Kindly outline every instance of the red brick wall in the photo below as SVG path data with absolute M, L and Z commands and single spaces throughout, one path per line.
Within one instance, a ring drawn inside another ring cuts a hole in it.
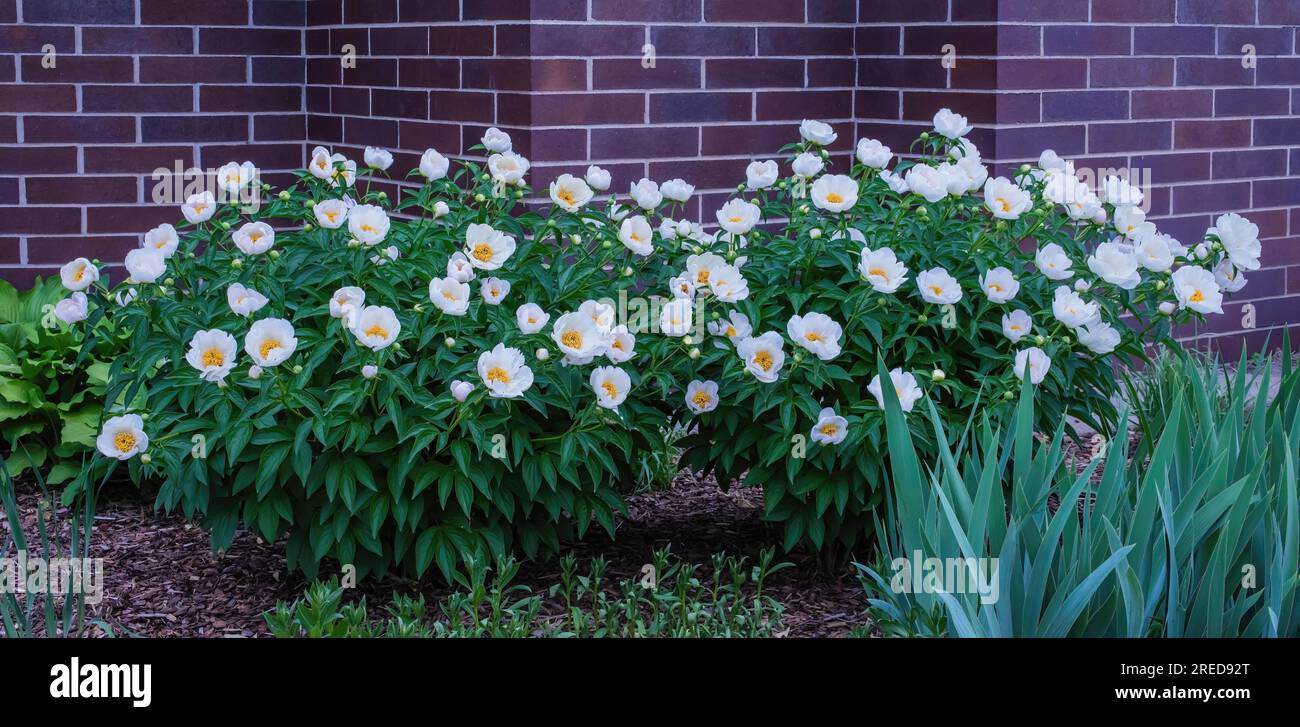
M 270 173 L 302 166 L 305 125 L 302 110 L 305 74 L 302 44 L 305 3 L 280 0 L 208 0 L 198 3 L 171 0 L 0 0 L 0 125 L 0 275 L 21 285 L 80 254 L 118 262 L 151 226 L 178 219 L 176 207 L 152 205 L 153 171 L 160 167 L 215 167 L 233 159 L 254 161 Z M 55 68 L 43 68 L 43 46 L 54 45 Z
M 1187 333 L 1213 336 L 1237 328 L 1243 302 L 1256 308 L 1255 338 L 1294 321 L 1300 280 L 1300 59 L 1296 55 L 1300 0 L 310 0 L 211 0 L 200 4 L 155 0 L 0 0 L 0 50 L 22 56 L 0 64 L 0 275 L 21 280 L 79 253 L 117 260 L 141 231 L 176 214 L 147 204 L 150 170 L 177 161 L 209 167 L 246 158 L 273 172 L 299 166 L 309 145 L 326 144 L 355 157 L 366 144 L 397 150 L 396 170 L 409 170 L 424 147 L 460 154 L 491 124 L 508 130 L 534 165 L 533 186 L 595 162 L 613 171 L 616 192 L 640 177 L 683 177 L 697 186 L 694 213 L 704 218 L 739 180 L 749 159 L 773 157 L 804 116 L 829 121 L 841 132 L 833 149 L 841 169 L 856 138 L 869 134 L 902 151 L 942 105 L 964 112 L 978 127 L 971 137 L 1002 171 L 1050 147 L 1086 166 L 1150 169 L 1152 212 L 1160 226 L 1184 240 L 1196 239 L 1220 211 L 1243 211 L 1261 226 L 1265 264 L 1212 330 Z M 41 69 L 39 52 L 50 41 L 60 52 L 58 70 Z M 1242 68 L 1241 45 L 1256 46 L 1256 68 Z M 356 48 L 356 68 L 339 63 L 345 43 Z M 952 44 L 956 67 L 944 67 L 941 47 Z M 655 48 L 654 68 L 641 65 L 647 42 Z

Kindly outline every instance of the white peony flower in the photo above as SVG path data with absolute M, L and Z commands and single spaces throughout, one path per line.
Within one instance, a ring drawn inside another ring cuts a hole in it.
M 200 379 L 215 383 L 224 381 L 234 365 L 237 351 L 237 341 L 228 333 L 218 329 L 198 331 L 191 339 L 186 357 L 186 361 L 199 372 Z
M 613 306 L 593 300 L 586 300 L 579 307 L 578 312 L 588 316 L 602 333 L 609 333 L 613 328 L 616 316 L 616 312 Z
M 823 159 L 820 155 L 809 152 L 803 152 L 796 156 L 792 163 L 792 170 L 794 174 L 805 179 L 814 177 L 823 170 L 825 163 Z
M 164 259 L 169 259 L 177 250 L 179 243 L 179 237 L 173 225 L 164 223 L 148 231 L 144 236 L 143 247 L 152 248 L 161 254 Z
M 1176 241 L 1167 235 L 1161 233 L 1145 234 L 1137 240 L 1133 247 L 1133 254 L 1139 265 L 1152 272 L 1165 272 L 1172 268 L 1177 255 Z
M 1084 301 L 1080 295 L 1067 286 L 1059 286 L 1055 289 L 1052 308 L 1054 317 L 1063 324 L 1073 329 L 1089 325 L 1100 320 L 1099 306 L 1096 302 L 1089 303 Z
M 737 351 L 747 371 L 760 381 L 766 383 L 775 383 L 786 358 L 783 350 L 784 340 L 776 331 L 768 331 L 756 337 L 752 336 L 740 341 L 737 345 Z
M 338 229 L 343 225 L 349 214 L 350 208 L 345 201 L 338 199 L 329 199 L 316 203 L 313 207 L 313 212 L 318 224 L 323 228 L 332 229 Z
M 679 178 L 675 178 L 664 182 L 659 189 L 665 199 L 683 203 L 689 200 L 694 191 L 695 187 Z
M 739 269 L 732 265 L 724 264 L 716 267 L 712 272 L 709 281 L 709 287 L 715 297 L 722 302 L 733 303 L 746 299 L 749 295 L 748 283 Z
M 430 181 L 434 181 L 446 177 L 449 169 L 450 163 L 449 159 L 430 147 L 422 155 L 418 166 L 420 174 Z
M 1017 219 L 1025 212 L 1032 208 L 1032 196 L 1004 177 L 996 177 L 988 180 L 984 187 L 985 204 L 995 218 L 1013 220 Z
M 888 294 L 895 293 L 906 280 L 908 270 L 896 257 L 894 252 L 891 248 L 885 247 L 874 251 L 864 246 L 859 263 L 859 271 L 861 275 L 872 287 L 877 292 Z
M 690 333 L 693 327 L 693 304 L 690 299 L 682 298 L 674 298 L 663 305 L 660 315 L 660 330 L 665 335 L 677 337 L 681 337 Z
M 499 343 L 490 351 L 483 352 L 479 357 L 477 364 L 477 371 L 490 396 L 497 398 L 514 398 L 520 396 L 531 387 L 534 377 L 530 368 L 525 364 L 523 354 L 517 349 Z
M 847 435 L 847 420 L 843 417 L 836 414 L 833 409 L 828 407 L 822 409 L 815 424 L 810 433 L 810 438 L 819 445 L 836 445 L 844 441 Z
M 718 384 L 713 381 L 692 380 L 686 388 L 685 399 L 688 409 L 695 414 L 700 414 L 715 410 L 719 404 L 718 389 Z
M 273 246 L 275 238 L 275 231 L 266 222 L 250 222 L 243 225 L 232 233 L 232 238 L 237 248 L 246 255 L 257 255 L 267 252 Z
M 542 331 L 549 320 L 549 316 L 537 303 L 528 302 L 519 306 L 516 311 L 516 320 L 521 331 L 526 334 L 534 334 Z
M 1093 255 L 1089 257 L 1087 263 L 1090 270 L 1104 280 L 1122 289 L 1131 290 L 1141 282 L 1141 276 L 1138 270 L 1138 259 L 1116 242 L 1106 242 L 1098 245 Z
M 1258 226 L 1235 212 L 1219 216 L 1215 221 L 1215 225 L 1207 230 L 1207 235 L 1214 235 L 1218 237 L 1234 267 L 1240 270 L 1252 271 L 1260 268 L 1261 245 L 1258 236 Z
M 484 134 L 481 141 L 486 150 L 495 153 L 504 153 L 512 150 L 512 140 L 508 133 L 502 131 L 496 127 L 490 127 Z
M 470 301 L 470 289 L 468 284 L 449 278 L 436 278 L 430 281 L 429 288 L 429 300 L 444 313 L 455 316 L 462 316 L 466 314 Z
M 550 184 L 549 189 L 550 199 L 557 205 L 569 212 L 577 212 L 592 199 L 594 192 L 584 180 L 569 174 L 563 174 Z
M 349 161 L 343 154 L 332 154 L 323 147 L 318 146 L 313 149 L 308 167 L 309 172 L 319 179 L 329 181 L 332 186 L 338 186 L 341 180 L 346 187 L 352 185 L 355 178 L 355 162 Z M 342 167 L 337 166 L 342 163 Z
M 329 304 L 329 312 L 332 318 L 347 319 L 352 316 L 364 306 L 365 294 L 361 288 L 353 286 L 347 286 L 338 289 L 331 297 Z M 349 329 L 352 324 L 348 323 Z
M 905 178 L 888 170 L 882 170 L 880 174 L 880 178 L 885 181 L 891 191 L 898 195 L 902 195 L 909 192 L 910 188 Z
M 923 299 L 927 302 L 941 305 L 954 304 L 962 298 L 962 292 L 958 281 L 942 267 L 936 267 L 918 274 L 916 283 Z
M 228 304 L 234 314 L 247 317 L 251 315 L 267 305 L 268 299 L 257 291 L 237 282 L 231 284 L 227 289 L 227 296 Z
M 608 359 L 615 363 L 624 363 L 635 356 L 635 337 L 625 325 L 619 325 L 612 329 L 605 354 Z
M 482 270 L 495 270 L 500 268 L 516 249 L 516 243 L 513 237 L 498 231 L 486 224 L 476 223 L 469 225 L 466 235 L 466 246 L 465 251 L 472 266 Z
M 368 167 L 381 171 L 385 171 L 393 164 L 393 155 L 387 150 L 382 148 L 366 146 L 364 150 L 363 159 Z
M 737 198 L 728 201 L 717 211 L 716 216 L 720 226 L 726 231 L 734 235 L 742 235 L 748 233 L 760 221 L 761 211 L 758 206 L 742 199 Z
M 65 288 L 71 291 L 82 291 L 89 287 L 99 279 L 100 273 L 97 267 L 87 258 L 79 257 L 62 266 L 60 270 L 60 277 Z
M 1213 273 L 1199 266 L 1183 266 L 1174 272 L 1171 279 L 1175 295 L 1181 308 L 1188 308 L 1201 313 L 1222 313 L 1222 293 Z
M 603 408 L 614 409 L 625 401 L 632 385 L 627 373 L 620 368 L 611 366 L 601 366 L 593 369 L 590 378 L 590 384 L 597 398 L 597 404 Z
M 585 180 L 590 187 L 597 191 L 604 191 L 608 190 L 611 184 L 611 176 L 610 172 L 596 165 L 590 165 L 587 170 L 585 176 Z
M 1016 352 L 1013 369 L 1017 378 L 1024 379 L 1027 370 L 1031 384 L 1038 385 L 1043 381 L 1051 366 L 1051 360 L 1042 350 L 1036 347 L 1030 347 Z
M 643 178 L 630 186 L 629 195 L 638 206 L 648 211 L 652 211 L 663 201 L 663 195 L 657 183 L 647 178 Z
M 392 344 L 400 333 L 401 325 L 392 309 L 385 306 L 366 306 L 360 310 L 352 326 L 352 332 L 361 344 L 375 351 L 381 350 Z
M 736 341 L 742 340 L 749 337 L 752 333 L 752 327 L 746 315 L 732 309 L 726 318 L 722 318 L 716 321 L 709 322 L 707 328 L 710 333 L 716 336 L 723 336 Z
M 856 157 L 859 162 L 868 167 L 879 169 L 884 169 L 892 159 L 892 150 L 875 139 L 864 138 L 859 141 L 856 147 Z
M 1080 343 L 1097 355 L 1104 355 L 1113 351 L 1119 344 L 1121 340 L 1121 333 L 1110 325 L 1101 321 L 1077 329 L 1075 333 Z
M 810 312 L 802 316 L 794 314 L 787 323 L 787 334 L 793 342 L 808 350 L 824 361 L 832 360 L 841 353 L 840 339 L 843 333 L 842 327 L 827 315 L 816 312 Z
M 129 414 L 113 417 L 107 420 L 96 440 L 97 449 L 105 456 L 120 460 L 127 460 L 147 450 L 149 439 L 143 429 L 143 420 L 138 414 Z
M 368 246 L 375 246 L 384 240 L 390 228 L 390 219 L 384 210 L 379 206 L 368 204 L 354 206 L 348 214 L 348 225 L 349 231 L 355 239 Z
M 127 252 L 124 263 L 129 275 L 127 283 L 153 283 L 166 272 L 166 262 L 161 253 L 150 247 L 140 247 Z
M 468 257 L 464 252 L 458 251 L 450 256 L 447 266 L 447 277 L 454 279 L 459 282 L 466 283 L 475 278 L 475 270 Z
M 610 342 L 611 330 L 602 330 L 590 314 L 580 310 L 559 316 L 552 325 L 551 338 L 565 355 L 568 362 L 576 364 L 586 364 L 597 356 L 604 354 Z
M 1246 276 L 1234 267 L 1230 259 L 1223 259 L 1213 270 L 1216 281 L 1224 293 L 1234 293 L 1244 288 L 1247 282 Z
M 507 281 L 494 277 L 489 277 L 482 282 L 481 289 L 481 294 L 486 304 L 493 305 L 499 305 L 508 294 L 511 288 L 511 284 Z
M 833 130 L 831 126 L 821 121 L 804 119 L 801 123 L 799 131 L 801 136 L 805 141 L 822 146 L 828 146 L 836 140 L 837 135 Z
M 125 307 L 134 301 L 138 296 L 138 291 L 134 288 L 128 287 L 115 293 L 114 299 L 119 307 Z
M 278 365 L 288 359 L 294 352 L 298 343 L 293 326 L 287 320 L 276 318 L 267 318 L 254 322 L 245 337 L 244 348 L 255 364 L 264 368 Z
M 1146 214 L 1140 207 L 1132 205 L 1125 205 L 1116 207 L 1113 218 L 1113 224 L 1119 234 L 1127 239 L 1135 239 L 1146 232 L 1154 232 L 1154 225 L 1146 221 Z
M 690 298 L 694 297 L 696 290 L 696 286 L 693 280 L 689 277 L 689 273 L 670 278 L 669 287 L 674 298 Z
M 64 323 L 69 325 L 77 323 L 86 319 L 89 313 L 87 296 L 82 292 L 73 292 L 72 294 L 58 302 L 55 306 L 54 311 L 55 316 Z
M 1113 175 L 1107 175 L 1099 189 L 1099 196 L 1102 201 L 1117 207 L 1128 205 L 1141 205 L 1145 196 L 1139 188 L 1129 183 L 1127 179 Z
M 776 162 L 772 160 L 751 162 L 746 168 L 746 186 L 752 189 L 764 189 L 774 185 L 779 176 L 779 168 Z
M 999 304 L 1004 304 L 1014 299 L 1020 288 L 1020 284 L 1009 269 L 1000 266 L 991 269 L 979 277 L 980 287 L 991 302 Z
M 1068 255 L 1061 246 L 1055 243 L 1050 243 L 1038 249 L 1035 255 L 1035 265 L 1044 276 L 1055 281 L 1067 280 L 1073 276 L 1072 261 Z
M 713 253 L 704 253 L 688 256 L 686 264 L 687 278 L 694 282 L 697 288 L 709 285 L 711 272 L 727 264 L 723 258 Z
M 1003 334 L 1013 343 L 1017 343 L 1032 331 L 1033 324 L 1031 316 L 1023 310 L 1015 310 L 1003 315 L 1001 323 Z
M 254 164 L 248 161 L 241 164 L 232 161 L 219 168 L 217 172 L 217 183 L 220 188 L 233 197 L 238 195 L 242 190 L 257 179 L 260 173 Z
M 909 412 L 913 409 L 915 404 L 923 395 L 914 375 L 899 368 L 893 368 L 888 373 L 902 412 Z M 873 395 L 881 409 L 886 409 L 886 403 L 883 392 L 881 377 L 877 374 L 868 385 L 868 391 Z
M 941 135 L 951 140 L 955 140 L 965 136 L 973 129 L 965 116 L 955 113 L 949 109 L 943 108 L 934 115 L 933 122 L 935 131 Z
M 469 382 L 460 380 L 452 380 L 449 385 L 449 391 L 453 397 L 459 402 L 464 402 L 472 392 L 474 388 L 473 384 Z
M 653 232 L 651 226 L 644 216 L 640 215 L 626 217 L 621 223 L 619 230 L 619 240 L 627 249 L 640 256 L 649 256 L 653 251 Z
M 949 177 L 942 171 L 924 164 L 917 164 L 909 169 L 904 176 L 908 189 L 912 192 L 919 195 L 932 203 L 940 201 L 948 195 Z
M 182 214 L 189 223 L 197 225 L 211 218 L 216 210 L 216 202 L 212 193 L 205 191 L 190 195 L 181 208 Z
M 811 195 L 814 205 L 820 209 L 834 213 L 839 213 L 851 210 L 858 200 L 858 183 L 850 177 L 845 175 L 825 175 L 816 180 L 813 184 L 811 190 Z

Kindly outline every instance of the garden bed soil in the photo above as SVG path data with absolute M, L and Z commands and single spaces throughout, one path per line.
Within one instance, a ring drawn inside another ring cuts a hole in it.
M 178 515 L 153 512 L 152 498 L 128 483 L 110 485 L 99 497 L 91 557 L 104 557 L 104 601 L 89 608 L 90 617 L 108 623 L 117 634 L 165 637 L 257 637 L 269 635 L 262 614 L 280 602 L 301 596 L 307 580 L 286 570 L 282 545 L 267 543 L 248 531 L 239 531 L 227 552 L 218 558 L 211 555 L 207 533 Z M 599 531 L 571 547 L 584 574 L 594 556 L 605 557 L 611 596 L 619 580 L 636 578 L 655 550 L 671 545 L 675 557 L 700 566 L 703 579 L 710 570 L 710 556 L 719 552 L 748 557 L 753 564 L 761 550 L 780 542 L 780 531 L 761 520 L 762 492 L 755 488 L 734 487 L 724 493 L 713 480 L 681 472 L 669 489 L 628 497 L 629 516 L 618 519 L 616 540 Z M 850 566 L 832 575 L 821 571 L 814 556 L 797 550 L 777 557 L 795 564 L 771 576 L 764 591 L 785 605 L 782 635 L 797 637 L 839 637 L 867 624 L 865 595 Z M 432 605 L 447 594 L 445 586 L 388 578 L 364 581 L 348 599 L 366 597 L 373 613 L 395 592 L 422 592 Z M 540 593 L 559 580 L 559 563 L 553 559 L 523 563 L 517 581 Z M 19 485 L 19 504 L 30 532 L 38 497 L 34 487 Z M 544 614 L 562 610 L 557 602 L 544 605 Z

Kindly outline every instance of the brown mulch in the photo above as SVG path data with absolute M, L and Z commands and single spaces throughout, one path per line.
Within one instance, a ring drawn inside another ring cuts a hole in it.
M 252 533 L 240 531 L 226 553 L 212 557 L 206 532 L 176 514 L 154 513 L 151 497 L 128 484 L 112 485 L 99 496 L 91 556 L 104 558 L 105 599 L 89 609 L 91 617 L 109 624 L 117 634 L 169 637 L 254 637 L 268 635 L 262 614 L 278 602 L 298 598 L 307 584 L 303 576 L 286 571 L 282 545 L 266 543 Z M 671 545 L 674 557 L 701 566 L 701 574 L 708 574 L 710 557 L 718 552 L 747 557 L 752 565 L 762 549 L 777 544 L 777 562 L 791 561 L 796 567 L 781 570 L 768 581 L 764 590 L 785 606 L 783 635 L 798 637 L 836 637 L 867 623 L 866 599 L 850 567 L 834 574 L 823 573 L 812 556 L 799 552 L 779 554 L 780 530 L 761 520 L 762 492 L 750 487 L 721 491 L 711 478 L 703 480 L 681 472 L 670 489 L 628 497 L 629 516 L 618 520 L 616 538 L 611 541 L 600 529 L 572 547 L 584 575 L 592 557 L 603 556 L 607 562 L 607 583 L 636 578 L 655 550 Z M 441 583 L 417 583 L 392 577 L 363 581 L 355 595 L 365 595 L 374 612 L 395 592 L 423 592 L 432 604 L 448 592 Z M 559 581 L 559 564 L 553 560 L 525 562 L 516 581 L 541 592 Z M 31 526 L 38 494 L 19 486 L 19 504 Z

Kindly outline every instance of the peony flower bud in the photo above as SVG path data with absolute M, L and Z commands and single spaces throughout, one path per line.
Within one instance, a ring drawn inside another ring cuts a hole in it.
M 366 379 L 372 379 L 378 374 L 378 367 L 372 364 L 367 364 L 362 367 L 361 372 L 362 376 Z
M 688 355 L 691 360 L 695 360 L 699 358 L 701 352 L 698 347 L 693 347 L 689 350 Z
M 444 339 L 444 343 L 445 347 L 449 349 L 453 348 L 456 344 L 456 340 L 452 337 L 448 337 Z
M 302 365 L 293 365 L 292 371 L 295 375 L 302 373 L 303 369 Z
M 814 228 L 808 232 L 811 239 L 816 240 L 822 236 L 822 232 L 820 228 Z
M 549 359 L 550 354 L 547 348 L 542 347 L 537 349 L 535 353 L 535 357 L 540 361 L 545 361 Z
M 140 461 L 143 464 L 147 465 L 152 462 L 152 458 L 148 452 L 141 454 Z
M 1158 309 L 1161 314 L 1167 316 L 1172 315 L 1176 308 L 1175 303 L 1168 301 L 1166 301 L 1159 304 Z
M 253 365 L 249 367 L 248 374 L 250 378 L 254 379 L 258 379 L 262 373 L 263 369 L 257 365 Z
M 942 382 L 946 379 L 946 375 L 944 371 L 940 369 L 934 369 L 931 374 L 932 381 L 937 382 Z
M 474 198 L 476 202 L 481 204 L 486 201 L 486 196 L 481 193 L 477 193 Z

